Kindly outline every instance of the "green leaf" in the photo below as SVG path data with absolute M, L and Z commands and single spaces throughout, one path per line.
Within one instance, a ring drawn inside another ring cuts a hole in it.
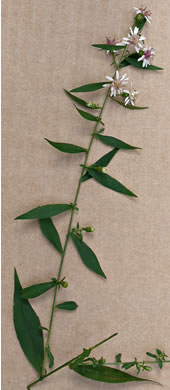
M 161 359 L 158 359 L 158 362 L 157 360 L 159 368 L 162 369 L 163 365 L 163 363 Z
M 121 360 L 122 354 L 120 353 L 116 355 L 115 358 L 115 359 L 117 363 L 121 363 Z
M 42 367 L 44 356 L 44 348 L 43 333 L 41 327 L 40 321 L 38 317 L 28 301 L 21 297 L 22 289 L 16 270 L 14 272 L 14 284 L 15 282 L 14 299 L 13 314 L 14 324 L 18 340 L 25 355 L 29 361 L 35 369 L 41 376 L 42 373 Z
M 54 358 L 53 353 L 52 355 L 49 345 L 47 349 L 47 354 L 49 361 L 49 368 L 52 368 L 54 364 Z
M 76 101 L 79 105 L 86 107 L 90 109 L 99 109 L 102 107 L 98 107 L 88 106 L 88 102 L 87 102 L 84 100 L 79 98 L 72 94 L 68 91 L 64 89 L 64 90 L 72 100 Z
M 112 101 L 113 100 L 117 103 L 123 107 L 127 109 L 134 110 L 140 110 L 147 109 L 150 107 L 135 106 L 134 106 L 130 104 L 125 105 L 125 103 L 120 101 L 117 99 L 112 97 Z
M 125 48 L 125 46 L 117 45 L 116 47 L 116 45 L 100 44 L 92 44 L 93 47 L 99 48 L 103 50 L 107 50 L 112 51 L 117 50 L 117 51 Z
M 42 219 L 49 218 L 53 216 L 57 215 L 66 211 L 72 209 L 72 204 L 53 204 L 49 205 L 39 206 L 15 218 L 15 220 L 26 219 Z
M 78 306 L 76 302 L 72 301 L 67 301 L 56 305 L 55 307 L 58 309 L 67 310 L 71 311 L 76 310 Z
M 70 92 L 90 92 L 98 90 L 102 88 L 104 84 L 108 84 L 108 87 L 110 83 L 111 85 L 111 82 L 104 82 L 106 81 L 102 82 L 96 83 L 87 84 L 71 90 Z
M 89 379 L 91 379 L 97 381 L 111 383 L 119 383 L 132 382 L 147 381 L 157 383 L 157 382 L 152 381 L 133 376 L 122 371 L 117 369 L 106 366 L 100 365 L 93 367 L 93 365 L 89 364 L 81 364 L 74 368 L 74 371 L 80 375 Z
M 123 68 L 130 65 L 126 59 L 124 59 L 124 61 L 123 59 L 119 65 L 119 69 Z
M 146 355 L 148 355 L 148 356 L 153 358 L 156 359 L 157 359 L 157 355 L 155 354 L 153 354 L 149 352 L 147 352 Z
M 102 185 L 114 191 L 133 197 L 138 197 L 118 181 L 107 174 L 105 173 L 99 172 L 92 168 L 88 168 L 88 171 L 91 176 L 98 182 Z
M 84 148 L 79 146 L 67 143 L 60 143 L 51 141 L 46 138 L 44 138 L 48 143 L 57 149 L 61 151 L 61 152 L 74 154 L 77 153 L 87 152 L 87 149 Z
M 72 233 L 71 236 L 75 245 L 75 246 L 78 251 L 81 258 L 83 262 L 89 269 L 103 277 L 106 278 L 105 274 L 104 273 L 101 268 L 97 258 L 95 254 L 82 240 Z
M 87 120 L 92 121 L 98 122 L 102 120 L 99 119 L 99 117 L 97 117 L 85 111 L 83 111 L 79 109 L 75 106 L 75 107 L 79 113 L 83 118 Z
M 49 329 L 43 326 L 39 326 L 41 327 L 39 328 L 48 332 L 49 330 Z
M 29 287 L 23 289 L 21 294 L 22 298 L 27 299 L 29 299 L 37 297 L 43 294 L 52 288 L 56 286 L 57 282 L 53 281 L 50 282 L 42 283 L 29 286 Z
M 163 70 L 163 68 L 152 65 L 148 65 L 147 67 L 143 67 L 142 65 L 142 61 L 138 61 L 137 59 L 132 57 L 133 56 L 130 56 L 126 58 L 126 61 L 131 65 L 140 69 L 147 70 Z
M 84 347 L 83 352 L 73 363 L 71 363 L 69 367 L 72 369 L 73 369 L 79 365 L 79 364 L 83 362 L 85 358 L 86 358 L 90 355 L 91 351 L 90 347 L 89 349 L 85 349 Z
M 59 235 L 51 219 L 49 218 L 45 218 L 47 219 L 41 219 L 39 220 L 40 228 L 42 232 L 44 235 L 48 240 L 59 252 L 61 254 L 63 250 L 62 251 L 62 247 Z
M 118 139 L 111 136 L 108 136 L 97 134 L 96 137 L 98 139 L 103 143 L 109 146 L 114 147 L 120 149 L 141 149 L 141 148 L 133 146 L 130 145 Z
M 127 370 L 132 367 L 136 365 L 136 363 L 134 362 L 130 362 L 128 363 L 129 362 L 125 363 L 122 365 L 122 368 Z
M 110 162 L 114 156 L 115 156 L 119 149 L 115 148 L 114 149 L 103 156 L 92 165 L 92 166 L 96 167 L 99 166 L 103 167 L 107 167 Z M 88 180 L 92 178 L 92 177 L 87 171 L 83 176 L 81 180 L 83 182 Z

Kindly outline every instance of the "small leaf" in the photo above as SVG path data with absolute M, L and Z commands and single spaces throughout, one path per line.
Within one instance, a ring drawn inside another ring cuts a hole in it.
M 39 328 L 48 332 L 49 330 L 49 329 L 43 326 L 39 326 L 41 327 Z
M 22 298 L 27 299 L 29 299 L 37 297 L 43 294 L 52 288 L 56 286 L 56 281 L 52 281 L 50 282 L 42 283 L 33 285 L 29 287 L 23 289 L 21 294 Z
M 75 372 L 89 379 L 91 379 L 97 381 L 111 383 L 117 383 L 134 382 L 145 381 L 158 383 L 147 379 L 143 379 L 138 377 L 133 376 L 122 371 L 117 369 L 106 366 L 100 365 L 93 367 L 93 365 L 89 364 L 83 364 L 76 366 L 74 369 Z
M 72 311 L 77 309 L 78 306 L 76 302 L 72 301 L 67 301 L 56 305 L 55 307 L 59 309 Z
M 159 368 L 162 369 L 163 365 L 163 363 L 161 359 L 158 359 L 158 362 L 157 360 Z
M 81 116 L 85 119 L 91 121 L 99 122 L 100 121 L 99 117 L 97 117 L 85 111 L 83 111 L 79 109 L 75 106 L 75 107 Z
M 134 362 L 130 362 L 128 363 L 129 362 L 125 363 L 122 365 L 122 368 L 127 370 L 132 367 L 136 365 L 136 363 Z
M 132 57 L 133 56 L 128 56 L 130 57 L 126 57 L 126 61 L 131 65 L 140 69 L 147 70 L 163 70 L 163 68 L 152 65 L 148 65 L 147 67 L 143 67 L 142 65 L 142 61 L 138 61 L 137 59 Z
M 14 303 L 13 312 L 14 324 L 18 340 L 25 355 L 37 372 L 41 375 L 42 373 L 42 367 L 44 356 L 44 346 L 43 335 L 39 318 L 38 317 L 29 302 L 21 297 L 22 289 L 16 270 L 15 269 L 14 276 L 15 287 L 14 294 Z
M 103 143 L 109 146 L 114 147 L 120 149 L 141 149 L 141 148 L 133 146 L 130 145 L 118 139 L 111 136 L 108 136 L 97 134 L 96 137 L 98 139 Z
M 159 349 L 156 349 L 156 351 L 159 356 L 163 354 L 162 353 Z
M 15 218 L 15 220 L 26 219 L 42 219 L 49 218 L 53 216 L 57 215 L 66 211 L 72 209 L 72 204 L 51 204 L 53 205 L 49 205 L 39 206 Z
M 72 233 L 71 236 L 74 243 L 84 264 L 91 270 L 96 273 L 105 278 L 107 277 L 105 275 L 101 268 L 97 258 L 95 254 L 82 240 Z
M 88 104 L 89 103 L 84 100 L 79 98 L 72 94 L 68 91 L 64 89 L 64 90 L 72 100 L 77 101 L 75 102 L 82 106 L 86 107 L 90 109 L 99 109 L 102 107 L 96 107 L 88 105 Z
M 140 110 L 147 109 L 150 107 L 135 106 L 134 106 L 130 104 L 125 105 L 125 103 L 120 101 L 117 99 L 112 97 L 112 101 L 113 100 L 117 103 L 123 107 L 127 109 L 134 110 Z
M 51 141 L 46 138 L 44 139 L 51 145 L 62 152 L 66 153 L 70 153 L 73 154 L 78 153 L 87 152 L 87 149 L 84 148 L 79 146 L 67 143 L 60 143 Z
M 117 45 L 118 46 L 114 45 L 100 44 L 92 44 L 93 47 L 99 48 L 103 50 L 112 51 L 117 50 L 117 51 L 125 48 L 125 46 Z
M 141 22 L 136 24 L 136 25 L 138 28 L 140 32 L 144 26 L 146 22 L 146 21 L 145 17 Z
M 49 345 L 47 349 L 47 354 L 49 361 L 49 368 L 52 368 L 54 364 L 54 358 L 53 353 L 52 355 Z
M 73 369 L 79 365 L 79 364 L 83 362 L 85 358 L 86 358 L 90 355 L 91 351 L 90 347 L 89 349 L 85 349 L 84 347 L 83 352 L 73 363 L 71 363 L 69 367 L 72 369 Z
M 114 156 L 115 156 L 119 149 L 115 148 L 114 149 L 103 156 L 92 165 L 92 166 L 96 167 L 99 166 L 103 167 L 107 167 L 110 162 Z M 92 177 L 87 171 L 83 176 L 81 180 L 83 182 L 88 180 L 92 178 Z
M 58 250 L 61 255 L 62 251 L 62 247 L 59 235 L 51 219 L 52 218 L 44 218 L 46 219 L 41 219 L 39 220 L 40 228 L 41 230 L 44 235 L 53 246 Z
M 146 355 L 148 355 L 148 356 L 153 358 L 156 359 L 157 359 L 157 355 L 155 354 L 153 354 L 149 352 L 147 352 Z
M 115 358 L 115 359 L 117 363 L 121 363 L 121 360 L 122 354 L 120 353 L 116 355 Z
M 108 87 L 110 83 L 111 85 L 111 82 L 104 82 L 106 81 L 102 82 L 96 83 L 87 84 L 71 90 L 70 92 L 90 92 L 98 90 L 102 88 L 104 84 L 108 84 Z
M 92 168 L 88 168 L 88 171 L 91 176 L 93 176 L 94 179 L 102 185 L 112 190 L 123 194 L 129 196 L 134 197 L 138 197 L 118 181 L 107 174 L 105 173 L 99 172 Z

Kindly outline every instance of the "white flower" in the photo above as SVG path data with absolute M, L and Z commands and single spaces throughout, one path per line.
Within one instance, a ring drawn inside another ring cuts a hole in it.
M 106 76 L 106 79 L 112 82 L 111 85 L 110 95 L 112 98 L 112 96 L 116 97 L 117 93 L 119 95 L 124 92 L 127 92 L 127 90 L 125 90 L 124 91 L 123 86 L 127 84 L 128 80 L 128 77 L 125 77 L 128 75 L 124 74 L 120 79 L 119 75 L 119 71 L 116 71 L 116 73 L 115 78 L 109 77 L 111 76 Z M 103 87 L 107 87 L 110 85 L 108 84 L 104 84 Z
M 129 104 L 132 104 L 130 105 L 135 106 L 135 101 L 137 96 L 135 96 L 139 94 L 139 92 L 133 89 L 132 88 L 132 82 L 131 84 L 131 90 L 127 93 L 129 93 L 129 96 L 126 97 L 124 101 L 125 102 L 125 106 Z
M 147 22 L 151 23 L 151 18 L 152 20 L 151 15 L 151 11 L 148 10 L 147 12 L 147 7 L 143 8 L 139 8 L 133 7 L 136 11 L 137 16 L 139 14 L 145 15 L 144 16 L 144 17 L 147 21 Z
M 125 44 L 130 45 L 134 47 L 135 47 L 136 52 L 138 53 L 140 49 L 141 48 L 142 48 L 141 40 L 142 41 L 146 40 L 145 39 L 145 37 L 141 35 L 138 35 L 139 30 L 138 27 L 135 27 L 133 31 L 131 27 L 130 28 L 130 34 L 128 34 L 128 37 L 124 37 L 123 40 Z
M 154 57 L 155 53 L 155 50 L 151 47 L 147 47 L 143 49 L 144 54 L 137 60 L 139 61 L 143 61 L 142 67 L 148 67 L 146 66 L 150 65 L 150 60 Z

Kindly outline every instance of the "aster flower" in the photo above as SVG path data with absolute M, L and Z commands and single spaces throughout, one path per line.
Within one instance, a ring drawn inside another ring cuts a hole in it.
M 128 37 L 124 37 L 123 39 L 123 43 L 127 44 L 125 45 L 130 45 L 134 47 L 135 47 L 136 52 L 138 53 L 140 49 L 141 47 L 142 49 L 142 43 L 140 42 L 145 40 L 145 37 L 142 35 L 138 35 L 139 29 L 138 27 L 134 27 L 134 31 L 130 26 L 130 34 L 128 34 Z
M 149 24 L 150 22 L 151 24 L 151 19 L 152 19 L 151 15 L 151 11 L 146 9 L 148 8 L 147 7 L 143 8 L 139 8 L 133 7 L 136 11 L 137 16 L 138 14 L 142 14 Z
M 124 101 L 125 105 L 125 106 L 129 104 L 132 104 L 130 105 L 135 106 L 135 102 L 136 98 L 139 93 L 139 92 L 134 89 L 132 89 L 132 82 L 131 85 L 131 89 L 128 93 L 128 95 L 125 99 Z
M 107 45 L 118 45 L 118 41 L 117 38 L 114 37 L 113 39 L 106 37 L 107 43 Z M 111 52 L 108 50 L 105 52 L 108 54 Z M 115 51 L 114 49 L 114 53 L 117 53 L 116 49 Z
M 154 57 L 155 53 L 155 50 L 151 47 L 147 47 L 143 49 L 143 55 L 137 60 L 139 61 L 143 61 L 142 67 L 148 67 L 146 66 L 150 65 L 150 60 Z
M 106 76 L 106 79 L 112 82 L 111 85 L 110 95 L 112 98 L 112 96 L 116 97 L 116 95 L 119 95 L 124 92 L 130 92 L 128 91 L 123 89 L 124 85 L 126 85 L 128 81 L 128 77 L 125 77 L 128 75 L 124 74 L 120 79 L 119 75 L 119 71 L 116 71 L 116 73 L 115 78 L 109 77 L 111 76 Z M 104 84 L 103 87 L 107 87 L 109 86 L 108 84 Z

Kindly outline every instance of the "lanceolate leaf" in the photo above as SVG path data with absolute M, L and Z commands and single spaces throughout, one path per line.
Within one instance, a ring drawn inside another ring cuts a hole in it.
M 76 310 L 78 306 L 76 302 L 72 301 L 67 301 L 56 305 L 55 307 L 58 309 L 67 310 L 71 311 Z
M 152 65 L 148 65 L 147 67 L 143 67 L 142 65 L 142 61 L 138 61 L 137 59 L 130 56 L 126 58 L 126 61 L 131 65 L 140 69 L 149 70 L 163 70 L 163 68 Z
M 118 46 L 114 45 L 100 44 L 92 44 L 93 47 L 99 48 L 105 50 L 114 51 L 112 50 L 117 50 L 117 51 L 125 48 L 125 46 L 117 45 Z
M 55 281 L 51 281 L 51 282 L 42 283 L 34 285 L 28 287 L 23 289 L 21 294 L 22 298 L 27 299 L 29 299 L 37 297 L 43 294 L 52 288 L 56 286 L 56 282 Z
M 105 275 L 101 268 L 97 258 L 94 252 L 79 238 L 74 234 L 72 233 L 71 235 L 74 243 L 84 264 L 91 270 L 96 273 L 105 278 L 107 277 Z
M 39 221 L 41 230 L 44 235 L 48 240 L 59 252 L 60 253 L 62 253 L 62 247 L 59 235 L 50 217 L 45 219 L 40 219 Z
M 87 149 L 84 148 L 79 146 L 67 143 L 60 143 L 51 141 L 45 138 L 46 141 L 51 145 L 62 152 L 74 154 L 77 153 L 87 152 Z
M 89 379 L 91 379 L 97 381 L 111 383 L 115 383 L 136 382 L 145 382 L 143 381 L 158 383 L 153 381 L 133 376 L 122 371 L 117 369 L 106 366 L 100 365 L 93 367 L 93 365 L 87 364 L 81 364 L 72 369 L 75 371 L 75 372 Z
M 102 107 L 94 107 L 88 106 L 88 102 L 87 102 L 84 100 L 79 98 L 72 94 L 68 91 L 64 89 L 64 90 L 70 98 L 80 105 L 88 108 L 89 109 L 99 109 Z
M 85 111 L 83 111 L 79 109 L 75 106 L 75 107 L 81 116 L 85 119 L 90 121 L 94 121 L 96 122 L 100 121 L 99 117 L 97 117 Z
M 147 109 L 150 107 L 135 106 L 134 106 L 130 104 L 125 105 L 125 103 L 120 101 L 117 99 L 112 97 L 112 101 L 113 100 L 117 103 L 123 107 L 127 109 L 134 110 L 140 110 Z
M 134 193 L 129 190 L 123 185 L 118 181 L 107 174 L 100 172 L 92 168 L 88 168 L 88 171 L 91 176 L 93 176 L 94 179 L 102 185 L 114 191 L 133 197 L 137 197 Z
M 133 146 L 130 145 L 118 139 L 111 136 L 106 136 L 98 134 L 96 135 L 97 139 L 98 139 L 103 143 L 109 146 L 114 147 L 120 149 L 141 149 L 141 148 Z
M 49 218 L 53 216 L 57 215 L 73 208 L 71 204 L 52 204 L 50 205 L 39 206 L 15 218 L 16 220 L 23 219 L 42 219 Z
M 25 355 L 37 372 L 41 375 L 42 373 L 42 367 L 44 355 L 44 348 L 43 333 L 41 327 L 40 321 L 38 317 L 28 301 L 21 297 L 22 289 L 16 270 L 15 269 L 14 276 L 15 287 L 14 294 L 14 305 L 13 310 L 14 324 L 17 336 L 22 349 Z
M 115 148 L 114 149 L 103 156 L 92 165 L 95 167 L 99 166 L 103 167 L 107 167 L 110 162 L 114 156 L 115 156 L 119 149 Z M 82 178 L 82 182 L 86 181 L 92 178 L 92 177 L 87 171 Z
M 108 85 L 112 83 L 110 82 L 104 82 L 106 81 L 102 82 L 89 84 L 84 85 L 77 88 L 71 90 L 70 92 L 90 92 L 98 90 L 102 88 L 103 88 L 104 83 L 105 84 L 109 84 Z
M 48 345 L 47 352 L 47 353 L 49 361 L 49 368 L 52 368 L 54 364 L 54 358 L 53 354 L 52 354 L 49 346 Z

